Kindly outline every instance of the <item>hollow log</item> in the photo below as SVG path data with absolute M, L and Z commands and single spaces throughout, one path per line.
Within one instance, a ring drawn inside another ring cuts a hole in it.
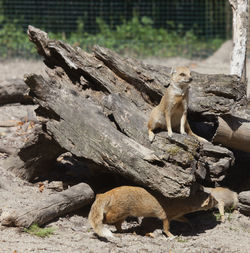
M 16 210 L 12 210 L 9 212 L 5 209 L 1 216 L 1 225 L 8 226 L 29 227 L 33 224 L 43 225 L 51 221 L 56 218 L 76 210 L 89 204 L 93 201 L 94 197 L 94 193 L 90 186 L 84 183 L 80 183 L 80 184 L 73 186 L 70 188 L 61 192 L 51 195 L 42 201 L 35 201 L 33 205 L 23 209 Z
M 28 32 L 29 38 L 36 46 L 38 51 L 44 58 L 48 76 L 30 74 L 25 77 L 25 82 L 30 88 L 30 95 L 39 106 L 38 115 L 48 118 L 42 129 L 50 136 L 60 148 L 70 152 L 77 158 L 81 159 L 91 171 L 106 172 L 124 177 L 136 184 L 157 192 L 168 198 L 188 197 L 195 188 L 197 179 L 212 182 L 221 182 L 225 176 L 227 169 L 234 163 L 233 153 L 226 148 L 213 145 L 209 143 L 204 145 L 198 142 L 194 137 L 174 134 L 172 138 L 168 137 L 166 131 L 158 132 L 152 145 L 148 139 L 146 126 L 149 114 L 153 107 L 158 104 L 165 90 L 170 78 L 170 69 L 165 67 L 147 65 L 133 59 L 123 58 L 110 50 L 96 46 L 92 54 L 84 52 L 79 48 L 74 48 L 63 42 L 49 39 L 46 33 L 29 25 Z M 244 105 L 245 99 L 244 83 L 239 81 L 237 76 L 217 75 L 204 75 L 192 72 L 193 80 L 190 90 L 189 119 L 190 123 L 208 121 L 216 128 L 218 116 L 231 113 Z M 208 138 L 209 132 L 203 136 Z
M 248 152 L 250 152 L 250 145 L 249 147 L 250 139 L 250 122 L 246 120 L 241 120 L 243 121 L 236 120 L 232 117 L 224 116 L 224 118 L 219 117 L 218 120 L 218 127 L 213 139 L 214 144 L 215 143 L 220 143 L 226 146 L 236 149 L 242 150 Z

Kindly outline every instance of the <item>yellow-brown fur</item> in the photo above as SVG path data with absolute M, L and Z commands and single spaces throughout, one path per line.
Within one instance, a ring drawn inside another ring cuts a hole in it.
M 165 200 L 161 201 L 156 198 L 144 189 L 140 187 L 122 186 L 113 189 L 103 194 L 98 194 L 91 208 L 88 219 L 95 232 L 102 237 L 112 237 L 112 233 L 110 230 L 103 226 L 103 224 L 113 224 L 119 232 L 121 229 L 121 224 L 128 216 L 141 217 L 155 217 L 161 219 L 163 222 L 163 228 L 166 235 L 170 237 L 173 237 L 169 230 L 169 222 L 174 219 L 181 221 L 186 221 L 183 215 L 192 212 L 200 210 L 206 210 L 215 206 L 215 201 L 209 194 L 202 192 L 186 199 Z
M 191 129 L 187 120 L 188 96 L 189 84 L 192 80 L 191 75 L 189 68 L 185 67 L 177 67 L 171 71 L 171 79 L 170 84 L 161 100 L 159 105 L 154 108 L 151 112 L 148 123 L 148 130 L 149 140 L 152 142 L 154 138 L 154 134 L 153 131 L 158 128 L 163 129 L 167 129 L 168 134 L 171 138 L 173 131 L 171 130 L 178 131 L 182 134 L 187 134 L 195 136 L 198 140 L 203 142 L 207 142 L 204 138 L 200 137 L 193 133 Z
M 222 187 L 208 188 L 210 187 L 204 187 L 204 191 L 211 194 L 217 201 L 218 203 L 217 207 L 219 210 L 219 212 L 221 217 L 221 221 L 224 222 L 225 220 L 225 216 L 224 209 L 228 207 L 232 208 L 236 208 L 238 205 L 238 194 L 235 192 L 230 190 L 230 189 Z

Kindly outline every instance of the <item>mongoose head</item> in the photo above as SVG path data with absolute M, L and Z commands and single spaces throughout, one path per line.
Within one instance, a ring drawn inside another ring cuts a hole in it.
M 192 80 L 191 73 L 189 68 L 184 66 L 179 66 L 181 67 L 172 68 L 171 73 L 171 80 L 177 85 L 181 88 L 184 88 L 188 86 L 188 85 Z
M 207 210 L 213 208 L 217 205 L 218 201 L 211 195 L 209 193 L 209 195 L 204 201 L 201 206 L 202 208 L 202 210 Z
M 210 193 L 207 193 L 201 190 L 198 190 L 190 199 L 190 205 L 192 206 L 193 210 L 193 211 L 206 210 L 210 209 L 216 206 L 218 202 L 217 201 Z

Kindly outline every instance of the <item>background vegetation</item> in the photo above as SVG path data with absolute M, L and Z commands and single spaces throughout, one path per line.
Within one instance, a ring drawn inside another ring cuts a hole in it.
M 110 48 L 121 54 L 131 55 L 137 57 L 157 56 L 162 57 L 180 56 L 191 58 L 201 58 L 209 55 L 220 46 L 225 39 L 231 36 L 230 24 L 231 20 L 227 0 L 170 0 L 133 0 L 108 0 L 92 1 L 80 0 L 72 1 L 58 0 L 48 1 L 42 0 L 38 1 L 30 0 L 0 0 L 0 50 L 1 58 L 20 57 L 35 57 L 36 53 L 26 34 L 28 23 L 49 32 L 50 37 L 66 41 L 75 46 L 79 46 L 85 50 L 89 50 L 95 44 Z

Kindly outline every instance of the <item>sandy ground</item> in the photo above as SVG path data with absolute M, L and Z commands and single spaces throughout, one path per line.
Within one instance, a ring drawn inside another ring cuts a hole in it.
M 61 252 L 79 253 L 84 252 L 88 253 L 103 252 L 150 252 L 179 253 L 186 252 L 190 253 L 195 252 L 214 253 L 218 252 L 225 253 L 235 252 L 240 253 L 246 253 L 250 252 L 250 218 L 237 213 L 227 214 L 227 218 L 225 223 L 221 223 L 217 221 L 213 213 L 214 211 L 189 216 L 193 229 L 182 223 L 172 223 L 170 231 L 178 237 L 172 240 L 166 238 L 162 233 L 162 225 L 160 221 L 153 219 L 126 222 L 122 225 L 126 232 L 116 235 L 115 239 L 108 241 L 98 239 L 89 226 L 87 222 L 88 207 L 80 212 L 59 219 L 47 225 L 55 228 L 55 233 L 47 238 L 40 238 L 29 234 L 23 231 L 19 228 L 7 228 L 0 225 L 0 253 L 24 253 L 33 252 L 37 253 L 44 252 L 48 253 Z M 202 73 L 229 73 L 230 54 L 232 49 L 232 43 L 228 42 L 211 57 L 203 61 L 198 62 L 181 58 L 161 59 L 145 59 L 144 62 L 154 64 L 158 64 L 167 66 L 184 65 L 188 65 L 193 70 Z M 15 202 L 20 202 L 20 205 L 27 205 L 32 199 L 42 197 L 36 185 L 31 185 L 19 179 L 13 177 L 11 173 L 7 172 L 0 168 L 1 177 L 4 176 L 10 180 L 9 190 L 7 195 L 1 192 L 1 179 L 0 182 L 0 202 L 10 206 Z M 35 73 L 39 74 L 44 72 L 44 67 L 42 61 L 18 60 L 0 62 L 0 81 L 11 78 L 22 78 L 25 73 Z M 13 188 L 20 188 L 20 194 L 13 195 Z M 153 237 L 143 236 L 146 233 L 152 232 L 153 229 Z M 111 230 L 115 231 L 115 227 L 111 227 Z M 250 67 L 248 62 L 247 70 Z M 46 191 L 41 194 L 47 194 Z M 248 79 L 250 74 L 248 71 Z
M 89 207 L 86 207 L 76 213 L 62 217 L 48 224 L 47 227 L 54 227 L 54 233 L 48 237 L 42 238 L 26 233 L 20 228 L 16 228 L 0 226 L 0 253 L 54 253 L 58 252 L 63 253 L 106 253 L 110 252 L 115 253 L 149 252 L 160 253 L 214 253 L 218 252 L 223 253 L 248 253 L 250 248 L 250 218 L 243 215 L 237 212 L 233 213 L 226 213 L 226 222 L 222 223 L 216 220 L 216 211 L 202 212 L 188 215 L 192 228 L 185 223 L 171 222 L 171 231 L 176 237 L 173 239 L 166 238 L 162 231 L 162 225 L 161 221 L 153 218 L 143 219 L 134 219 L 124 222 L 123 227 L 123 233 L 115 233 L 115 229 L 112 225 L 108 227 L 114 232 L 115 238 L 108 241 L 99 239 L 94 233 L 87 221 Z M 11 172 L 5 170 L 0 167 L 0 191 L 1 207 L 9 207 L 18 206 L 21 208 L 30 205 L 33 199 L 44 199 L 49 195 L 54 194 L 52 190 L 45 188 L 43 192 L 39 192 L 39 188 L 37 184 L 33 185 L 13 176 Z M 152 233 L 151 236 L 147 236 L 148 233 Z
M 125 232 L 120 234 L 115 234 L 115 238 L 109 241 L 99 240 L 90 228 L 84 215 L 75 215 L 61 218 L 57 221 L 50 224 L 55 229 L 55 233 L 47 238 L 40 238 L 21 231 L 19 228 L 10 228 L 0 227 L 0 253 L 15 252 L 21 253 L 36 252 L 65 252 L 75 253 L 86 252 L 99 252 L 104 253 L 113 252 L 126 253 L 131 252 L 180 253 L 184 252 L 191 253 L 214 253 L 218 252 L 225 253 L 245 253 L 249 252 L 250 246 L 250 220 L 239 214 L 232 214 L 230 218 L 223 224 L 216 223 L 213 219 L 211 213 L 206 214 L 200 214 L 195 216 L 190 219 L 193 225 L 194 233 L 191 232 L 189 226 L 178 224 L 172 224 L 172 232 L 179 236 L 172 240 L 168 239 L 162 234 L 160 221 L 154 220 L 147 220 L 157 227 L 153 234 L 154 238 L 147 236 L 140 235 L 140 233 L 146 233 L 151 230 L 151 226 L 141 229 L 136 221 L 123 224 Z M 111 230 L 116 231 L 111 226 Z

